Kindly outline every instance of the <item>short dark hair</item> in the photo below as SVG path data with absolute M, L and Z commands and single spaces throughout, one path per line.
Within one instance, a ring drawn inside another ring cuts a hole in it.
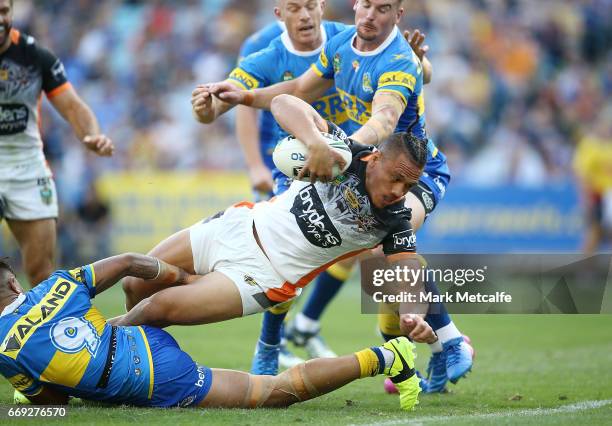
M 0 274 L 5 271 L 7 271 L 15 275 L 15 273 L 13 269 L 9 263 L 8 262 L 9 258 L 7 257 L 4 257 L 0 258 Z
M 382 153 L 394 156 L 403 154 L 407 156 L 420 168 L 424 167 L 427 161 L 427 145 L 428 143 L 426 139 L 417 137 L 411 133 L 402 132 L 393 134 L 382 143 L 379 148 Z

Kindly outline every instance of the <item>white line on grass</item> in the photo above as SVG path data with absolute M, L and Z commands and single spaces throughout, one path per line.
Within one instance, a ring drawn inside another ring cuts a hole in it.
M 584 401 L 555 408 L 541 408 L 518 410 L 509 410 L 479 414 L 465 415 L 439 416 L 411 417 L 407 417 L 372 423 L 359 424 L 359 426 L 382 426 L 420 424 L 432 422 L 445 422 L 461 420 L 480 419 L 494 419 L 519 416 L 533 417 L 538 416 L 545 416 L 553 414 L 560 414 L 576 412 L 595 409 L 609 405 L 612 405 L 612 400 L 594 400 L 590 401 Z

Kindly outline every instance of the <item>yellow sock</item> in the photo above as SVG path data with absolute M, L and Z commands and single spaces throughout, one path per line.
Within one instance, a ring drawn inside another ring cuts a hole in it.
M 368 348 L 355 353 L 359 363 L 361 372 L 360 374 L 360 378 L 371 377 L 375 376 L 379 374 L 380 366 L 379 358 L 375 352 L 370 348 Z

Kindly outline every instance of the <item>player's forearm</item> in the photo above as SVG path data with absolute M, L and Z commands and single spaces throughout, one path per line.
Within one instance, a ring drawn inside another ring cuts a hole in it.
M 77 138 L 81 141 L 87 136 L 97 135 L 100 134 L 100 128 L 97 120 L 92 110 L 84 102 L 79 99 L 75 99 L 70 106 L 65 112 L 64 116 L 71 126 Z
M 363 144 L 372 145 L 377 145 L 387 138 L 392 135 L 397 125 L 400 115 L 394 107 L 388 105 L 384 105 L 372 114 L 371 118 L 357 131 L 350 138 Z
M 263 166 L 264 162 L 262 157 L 260 148 L 259 131 L 257 121 L 257 111 L 252 108 L 240 105 L 239 105 L 236 112 L 236 135 L 243 152 L 247 165 L 249 169 L 257 167 Z
M 96 291 L 99 293 L 109 288 L 121 279 L 127 276 L 139 278 L 161 284 L 174 285 L 188 283 L 190 275 L 185 271 L 180 268 L 166 263 L 156 258 L 136 253 L 127 253 L 105 259 L 97 262 L 93 265 L 96 276 Z
M 248 92 L 252 94 L 252 101 L 249 105 L 255 108 L 270 110 L 271 108 L 272 101 L 276 96 L 284 94 L 297 95 L 296 93 L 298 88 L 298 79 L 280 83 L 260 89 L 256 89 Z
M 286 131 L 294 136 L 308 146 L 311 141 L 319 141 L 319 132 L 326 129 L 321 128 L 325 123 L 315 110 L 303 101 L 293 96 L 287 95 L 278 95 L 272 102 L 271 111 L 279 125 Z

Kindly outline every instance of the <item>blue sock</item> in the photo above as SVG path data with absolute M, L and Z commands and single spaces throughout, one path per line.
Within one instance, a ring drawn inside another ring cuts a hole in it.
M 336 295 L 345 281 L 334 277 L 325 271 L 320 274 L 308 299 L 302 311 L 303 314 L 309 318 L 315 320 L 319 320 L 324 310 Z
M 434 303 L 431 303 L 428 310 L 428 314 L 425 316 L 425 320 L 432 328 L 435 331 L 451 323 L 451 319 L 444 305 L 444 304 L 438 302 Z M 440 294 L 440 293 L 434 281 L 425 281 L 425 288 L 427 292 L 435 294 Z
M 263 315 L 262 327 L 260 336 L 260 340 L 264 343 L 270 345 L 275 345 L 280 344 L 281 339 L 282 335 L 283 323 L 286 316 L 287 312 L 276 314 L 266 311 Z

